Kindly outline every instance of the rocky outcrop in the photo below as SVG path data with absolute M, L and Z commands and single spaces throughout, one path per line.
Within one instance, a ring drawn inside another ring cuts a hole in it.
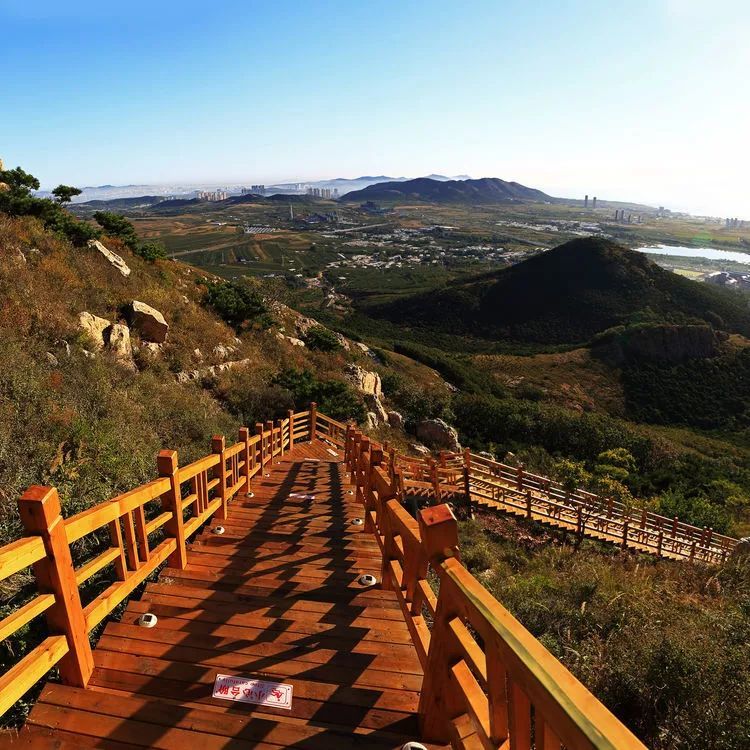
M 731 558 L 737 558 L 741 557 L 750 556 L 750 537 L 743 537 L 745 538 L 740 538 L 737 544 L 733 549 L 731 553 Z
M 131 274 L 131 270 L 120 256 L 106 248 L 99 240 L 90 240 L 88 243 L 88 247 L 96 250 L 103 255 L 106 259 L 122 276 L 127 277 Z
M 348 364 L 345 369 L 345 374 L 348 380 L 361 392 L 367 395 L 372 395 L 379 398 L 382 394 L 382 385 L 380 375 L 376 372 L 368 371 L 355 364 Z
M 618 367 L 629 363 L 642 361 L 663 364 L 678 364 L 687 360 L 714 357 L 719 353 L 720 340 L 713 328 L 707 325 L 646 325 L 614 330 L 604 334 L 592 345 L 592 352 L 612 366 Z
M 378 396 L 371 394 L 367 394 L 364 398 L 366 406 L 371 413 L 374 413 L 379 421 L 388 424 L 388 416 Z
M 91 314 L 91 313 L 84 311 L 79 314 L 79 327 L 86 335 L 95 349 L 99 350 L 103 349 L 105 345 L 104 332 L 111 325 L 110 321 Z
M 388 411 L 387 416 L 388 424 L 392 427 L 398 429 L 403 428 L 404 424 L 404 420 L 403 415 L 396 411 Z
M 128 305 L 127 312 L 127 317 L 131 326 L 137 330 L 143 340 L 158 343 L 163 343 L 166 339 L 169 328 L 161 312 L 140 301 L 134 300 Z
M 456 430 L 441 419 L 427 419 L 416 424 L 416 436 L 426 444 L 437 449 L 445 449 L 453 452 L 457 452 L 461 451 L 461 446 L 458 439 L 458 434 Z

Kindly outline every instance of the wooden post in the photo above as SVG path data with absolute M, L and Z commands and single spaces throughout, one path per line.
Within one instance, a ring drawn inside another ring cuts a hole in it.
M 263 437 L 264 427 L 262 423 L 256 423 L 256 434 L 260 436 L 259 445 L 260 467 L 261 474 L 265 463 L 265 449 L 264 442 L 265 442 Z
M 641 529 L 645 529 L 646 525 L 647 517 L 647 511 L 644 507 L 642 510 L 640 526 Z
M 268 456 L 268 460 L 271 464 L 275 463 L 273 461 L 275 449 L 274 426 L 273 421 L 269 420 L 265 424 L 265 428 L 268 433 L 269 431 L 269 443 Z
M 430 465 L 430 476 L 434 497 L 434 504 L 440 504 L 441 499 L 441 495 L 439 475 L 439 467 L 436 462 L 432 461 Z
M 712 527 L 709 527 L 707 531 L 706 541 L 705 542 L 705 546 L 710 548 L 712 540 L 713 531 Z
M 284 456 L 285 453 L 283 429 L 283 420 L 278 420 L 279 438 L 279 442 L 280 456 Z
M 471 489 L 470 485 L 471 473 L 471 455 L 470 451 L 467 447 L 463 453 L 463 473 L 464 483 L 465 501 L 468 518 L 473 518 L 473 512 L 471 500 Z
M 621 546 L 623 550 L 627 549 L 628 530 L 629 522 L 629 518 L 625 518 L 623 525 L 623 533 L 622 542 Z
M 517 488 L 519 491 L 523 491 L 524 481 L 524 465 L 520 463 L 517 469 Z
M 170 478 L 170 489 L 161 496 L 162 510 L 172 513 L 172 517 L 164 526 L 166 535 L 176 539 L 176 550 L 168 557 L 168 566 L 183 570 L 187 564 L 186 542 L 184 531 L 181 491 L 178 476 L 178 455 L 176 451 L 170 450 L 161 450 L 157 457 L 157 468 L 159 476 Z
M 22 496 L 19 501 L 20 517 L 25 530 L 30 535 L 41 536 L 47 556 L 33 565 L 38 591 L 43 594 L 52 593 L 56 602 L 46 611 L 46 618 L 50 634 L 65 634 L 69 651 L 58 663 L 60 678 L 64 684 L 77 687 L 86 687 L 94 667 L 93 658 L 89 642 L 86 620 L 81 603 L 58 494 L 56 488 L 32 486 Z
M 241 473 L 245 480 L 245 493 L 249 492 L 250 482 L 250 448 L 249 444 L 250 436 L 250 430 L 246 427 L 240 427 L 238 436 L 239 441 L 244 443 L 244 448 L 242 453 L 244 462 L 244 466 Z
M 672 539 L 676 538 L 678 523 L 678 517 L 674 516 L 672 527 Z
M 309 415 L 310 433 L 310 441 L 313 442 L 316 438 L 317 416 L 317 402 L 311 402 L 309 409 L 310 417 Z
M 219 462 L 216 468 L 216 475 L 219 479 L 218 490 L 217 494 L 221 499 L 221 504 L 216 513 L 216 517 L 221 520 L 226 519 L 228 514 L 227 501 L 226 470 L 225 443 L 225 436 L 213 436 L 211 446 L 212 452 L 218 454 L 219 458 Z
M 293 437 L 294 429 L 294 414 L 293 410 L 288 410 L 288 419 L 289 441 L 289 450 L 291 451 L 294 446 L 294 435 Z
M 531 491 L 526 491 L 526 514 L 528 519 L 532 519 L 532 495 Z
M 663 532 L 660 525 L 658 534 L 657 547 L 657 555 L 660 556 L 662 555 L 663 536 Z
M 451 667 L 464 657 L 460 647 L 450 631 L 449 622 L 455 614 L 456 598 L 455 588 L 450 579 L 442 576 L 434 625 L 432 630 L 419 705 L 419 718 L 422 737 L 431 742 L 448 742 L 449 719 L 458 713 L 462 707 L 451 681 Z M 453 557 L 458 558 L 458 535 L 456 519 L 448 506 L 444 504 L 421 510 L 418 517 L 422 546 L 425 556 L 439 573 L 441 564 L 445 559 Z
M 422 543 L 427 557 L 431 562 L 435 563 L 447 558 L 453 557 L 460 559 L 458 549 L 458 528 L 455 516 L 447 504 L 442 504 L 437 506 L 426 508 L 420 511 L 418 518 Z

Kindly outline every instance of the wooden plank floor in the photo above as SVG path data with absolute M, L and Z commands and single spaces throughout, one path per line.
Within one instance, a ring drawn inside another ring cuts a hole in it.
M 186 570 L 164 569 L 157 583 L 148 584 L 140 601 L 131 601 L 119 622 L 108 623 L 95 651 L 95 671 L 86 690 L 48 683 L 13 746 L 38 748 L 162 748 L 172 750 L 195 748 L 397 748 L 409 740 L 418 740 L 417 706 L 423 677 L 394 593 L 363 587 L 356 581 L 361 573 L 380 574 L 381 557 L 375 539 L 350 522 L 363 514 L 351 493 L 340 462 L 323 443 L 299 445 L 254 482 L 253 496 L 240 496 L 232 502 L 222 537 L 206 528 L 190 546 Z M 212 690 L 217 672 L 293 684 L 292 711 L 213 699 Z M 157 615 L 158 624 L 149 630 L 135 624 L 144 611 Z

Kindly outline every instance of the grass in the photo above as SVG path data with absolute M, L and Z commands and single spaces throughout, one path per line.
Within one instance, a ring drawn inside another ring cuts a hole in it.
M 740 750 L 747 747 L 750 725 L 750 559 L 730 563 L 718 570 L 658 560 L 617 551 L 589 541 L 578 552 L 563 536 L 506 518 L 488 516 L 461 524 L 461 558 L 486 588 L 508 609 L 652 750 L 679 750 L 700 747 Z

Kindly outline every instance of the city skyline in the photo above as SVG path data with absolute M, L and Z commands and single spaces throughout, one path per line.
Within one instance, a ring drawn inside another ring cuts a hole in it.
M 598 194 L 601 199 L 639 202 L 709 215 L 750 216 L 743 176 L 750 164 L 744 136 L 750 124 L 750 101 L 743 95 L 750 58 L 744 39 L 750 26 L 750 7 L 735 0 L 635 0 L 624 14 L 590 2 L 532 6 L 518 2 L 470 2 L 458 8 L 443 0 L 372 6 L 330 2 L 278 6 L 230 1 L 206 14 L 205 5 L 193 1 L 152 5 L 136 0 L 123 10 L 90 2 L 24 4 L 11 0 L 0 9 L 4 40 L 0 58 L 9 75 L 3 83 L 4 116 L 0 122 L 0 149 L 7 165 L 25 167 L 49 187 L 61 182 L 80 185 L 210 185 L 314 181 L 371 174 L 416 176 L 433 173 L 502 177 L 564 198 Z

